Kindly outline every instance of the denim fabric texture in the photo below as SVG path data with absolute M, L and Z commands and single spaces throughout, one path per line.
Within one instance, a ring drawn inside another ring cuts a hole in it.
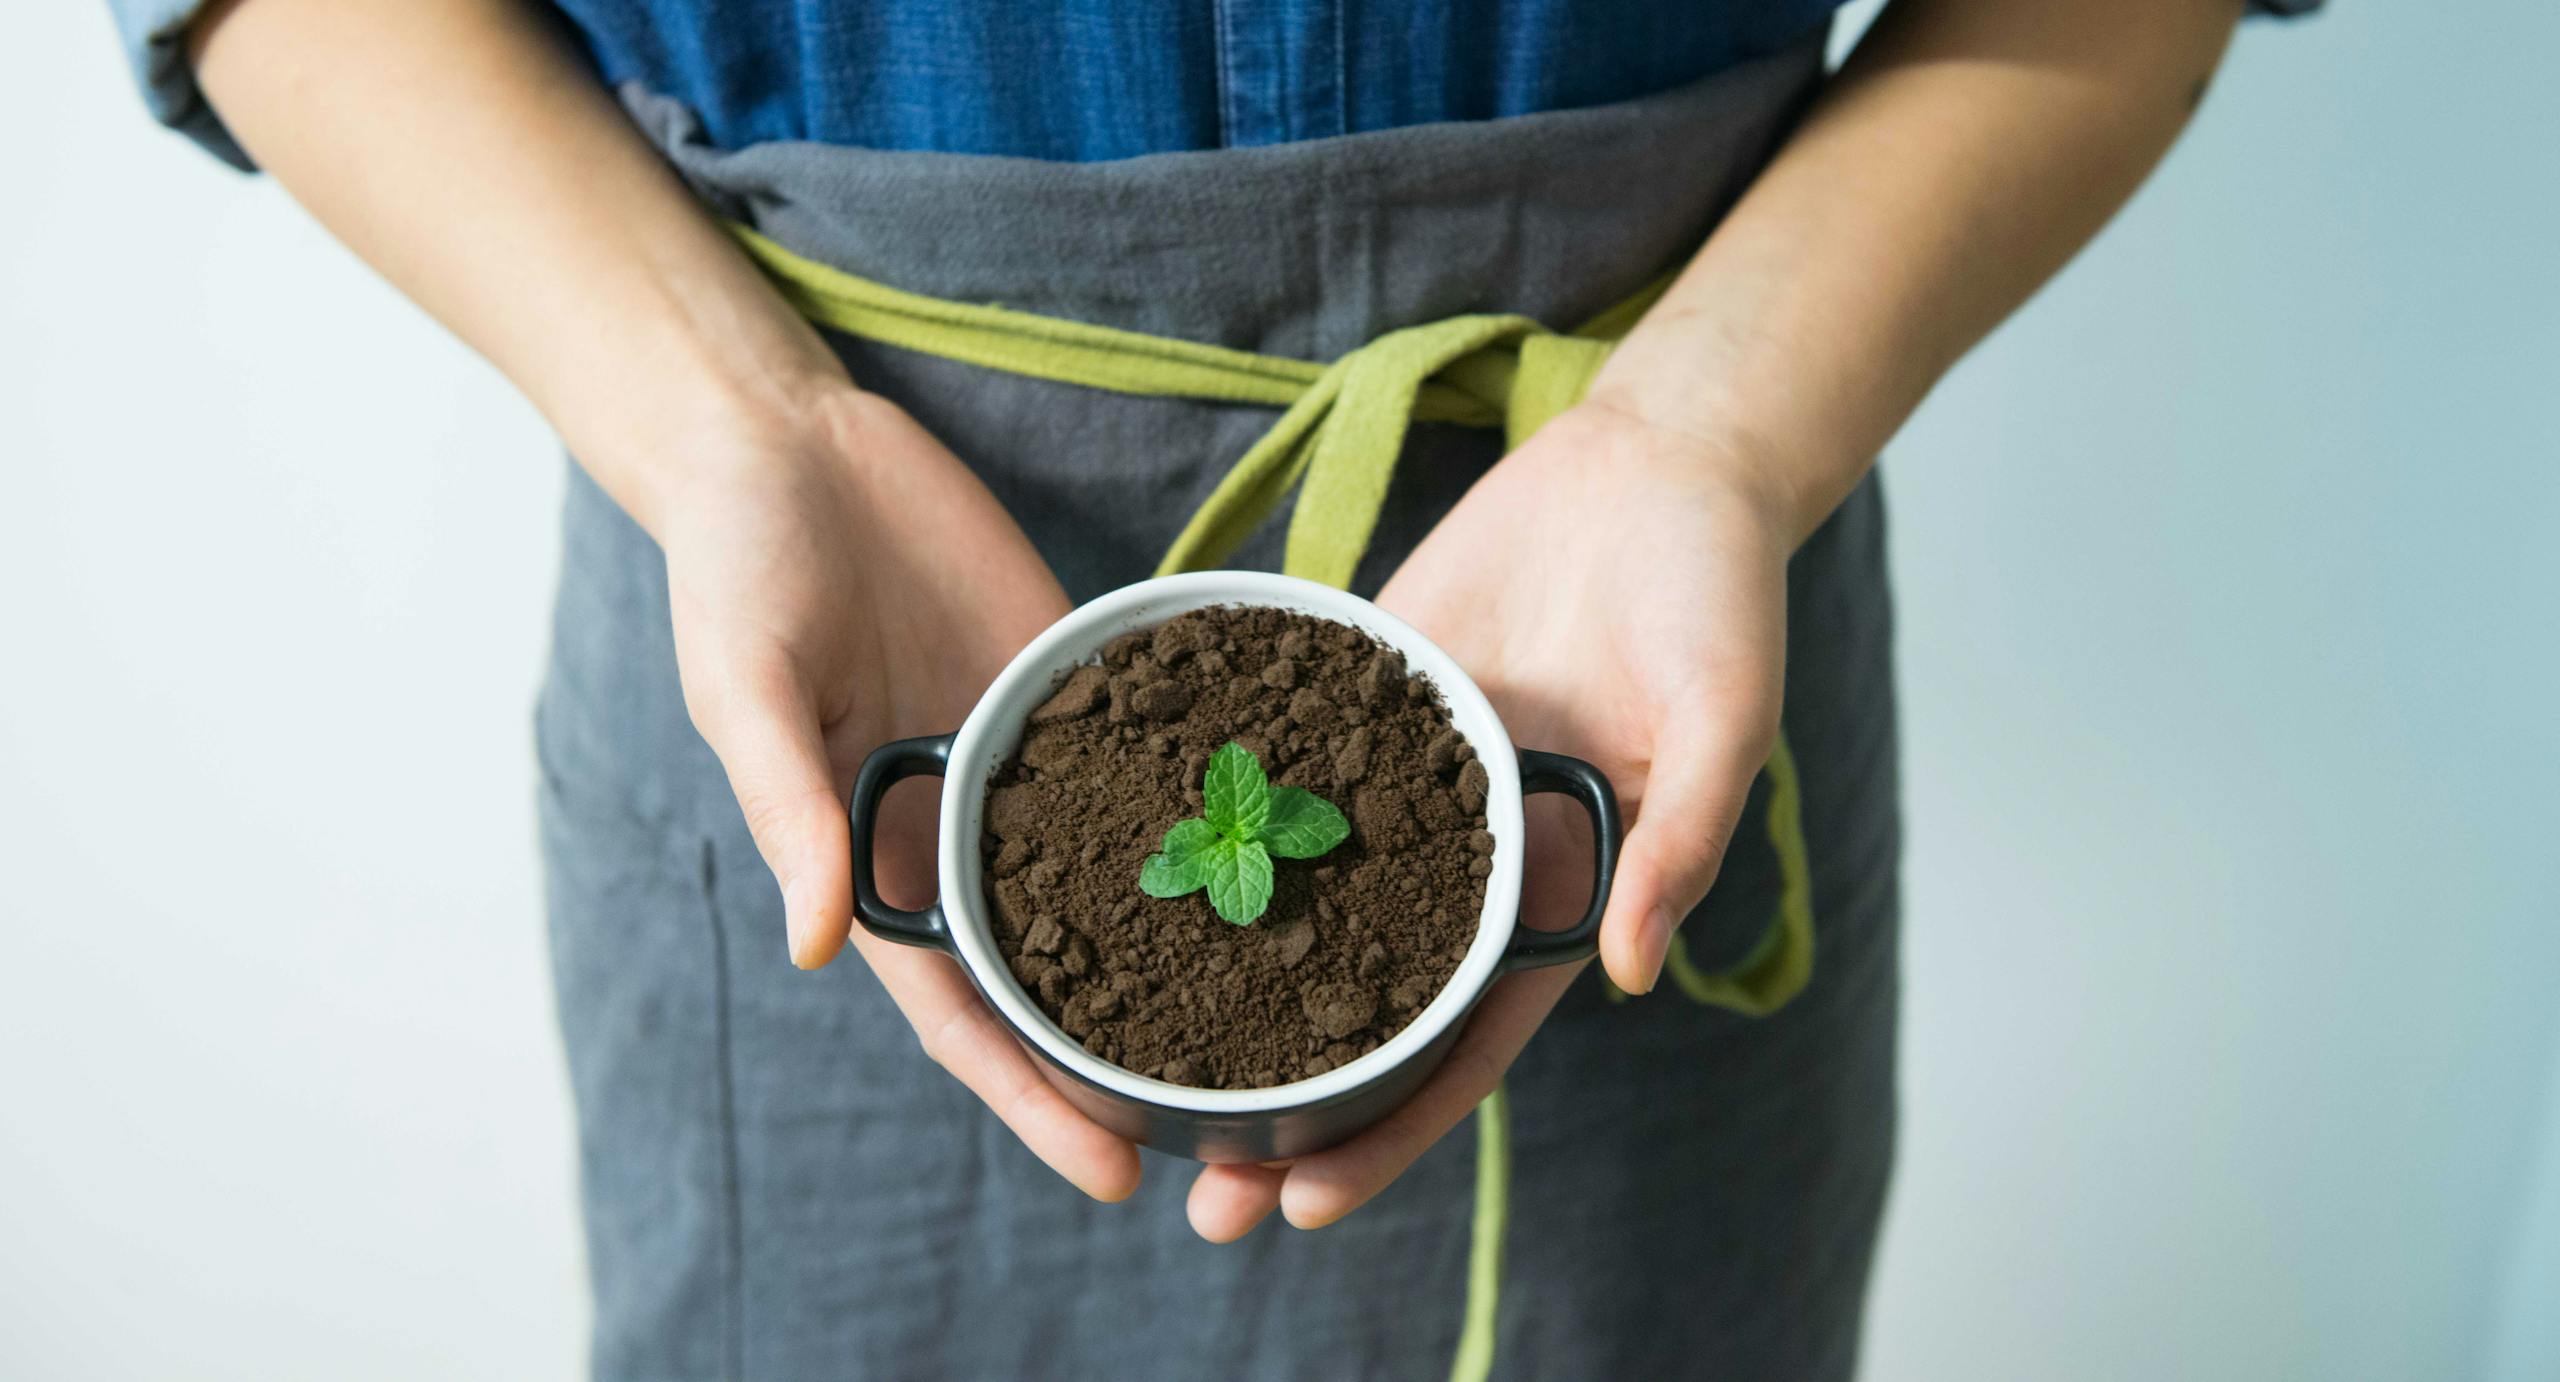
M 152 119 L 190 138 L 215 156 L 241 170 L 254 170 L 253 164 L 206 101 L 185 58 L 182 39 L 188 25 L 210 0 L 107 0 L 130 66 Z
M 1430 7 L 1384 0 L 1056 0 L 1038 4 L 953 4 L 943 0 L 723 0 L 559 0 L 585 33 L 604 76 L 674 97 L 698 111 L 711 141 L 724 149 L 784 139 L 891 149 L 1100 161 L 1160 152 L 1258 146 L 1441 121 L 1486 118 L 1603 104 L 1676 87 L 1799 40 L 1827 18 L 1834 0 L 1665 5 L 1649 0 L 1460 0 Z
M 697 110 L 712 144 L 733 150 L 759 141 L 800 140 L 862 147 L 1096 161 L 1163 152 L 1256 146 L 1413 125 L 1595 106 L 1670 89 L 1790 45 L 1824 21 L 1838 0 L 1729 0 L 1675 5 L 1649 0 L 1454 0 L 1427 6 L 1388 0 L 556 0 L 610 83 L 636 83 Z M 200 94 L 178 38 L 207 0 L 109 0 L 151 115 L 239 168 L 253 167 Z M 2261 13 L 2306 14 L 2322 0 L 2250 0 Z

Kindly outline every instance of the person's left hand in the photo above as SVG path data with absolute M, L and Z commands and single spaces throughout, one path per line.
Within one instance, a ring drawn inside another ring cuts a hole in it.
M 1782 684 L 1786 561 L 1797 539 L 1785 501 L 1747 456 L 1591 401 L 1556 418 L 1478 483 L 1401 566 L 1378 600 L 1448 650 L 1488 694 L 1518 744 L 1585 757 L 1609 775 L 1632 822 L 1602 929 L 1600 956 L 1612 980 L 1632 994 L 1654 987 L 1675 926 L 1707 893 L 1777 729 Z M 1277 1206 L 1300 1229 L 1331 1224 L 1379 1192 L 1491 1092 L 1574 976 L 1578 964 L 1505 978 L 1486 997 L 1442 1065 L 1407 1104 L 1349 1142 L 1284 1166 L 1209 1166 L 1194 1181 L 1188 1208 L 1195 1231 L 1215 1242 L 1238 1239 Z M 1522 913 L 1531 926 L 1567 926 L 1586 907 L 1591 850 L 1582 815 L 1558 797 L 1533 798 Z

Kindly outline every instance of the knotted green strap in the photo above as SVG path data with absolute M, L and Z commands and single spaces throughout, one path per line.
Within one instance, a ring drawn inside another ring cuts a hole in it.
M 1283 559 L 1286 573 L 1347 589 L 1372 536 L 1412 421 L 1503 427 L 1511 449 L 1582 397 L 1613 345 L 1659 295 L 1665 279 L 1566 337 L 1517 315 L 1469 315 L 1397 330 L 1324 365 L 903 292 L 799 256 L 749 228 L 731 228 L 797 309 L 825 326 L 873 341 L 1004 372 L 1125 394 L 1271 406 L 1285 410 L 1192 517 L 1158 567 L 1158 575 L 1213 567 L 1228 559 L 1295 487 L 1299 491 Z M 1809 979 L 1813 952 L 1811 877 L 1801 823 L 1801 792 L 1793 756 L 1782 732 L 1765 767 L 1773 785 L 1766 832 L 1781 864 L 1782 888 L 1775 919 L 1752 955 L 1730 972 L 1701 972 L 1675 932 L 1666 962 L 1666 975 L 1691 999 L 1754 1015 L 1774 1012 Z M 1492 1364 L 1508 1186 L 1508 1113 L 1499 1087 L 1479 1109 L 1478 1180 L 1466 1309 L 1452 1375 L 1461 1382 L 1486 1376 Z
M 1287 537 L 1284 572 L 1347 589 L 1373 534 L 1409 425 L 1416 417 L 1432 418 L 1419 407 L 1424 389 L 1437 382 L 1470 405 L 1439 420 L 1503 427 L 1513 447 L 1582 393 L 1609 352 L 1606 342 L 1557 336 L 1522 316 L 1476 314 L 1389 332 L 1328 366 L 1264 437 L 1247 452 L 1188 523 L 1158 567 L 1159 574 L 1219 566 L 1258 528 L 1292 487 L 1301 486 Z
M 1610 343 L 1587 335 L 1559 336 L 1520 315 L 1464 316 L 1390 332 L 1328 366 L 904 292 L 799 256 L 753 230 L 737 227 L 736 235 L 802 314 L 852 336 L 1005 372 L 1121 393 L 1282 407 L 1282 417 L 1227 475 L 1159 563 L 1158 575 L 1213 567 L 1229 558 L 1292 489 L 1304 484 L 1288 535 L 1284 571 L 1346 588 L 1374 530 L 1407 428 L 1413 420 L 1504 427 L 1511 447 L 1579 398 L 1606 357 Z M 1636 311 L 1659 294 L 1658 286 L 1639 296 Z M 1615 312 L 1600 323 L 1623 328 Z

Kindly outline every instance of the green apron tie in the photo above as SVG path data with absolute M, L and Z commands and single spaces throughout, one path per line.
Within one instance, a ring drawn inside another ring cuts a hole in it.
M 1158 575 L 1214 567 L 1226 560 L 1294 488 L 1300 492 L 1287 537 L 1284 572 L 1346 589 L 1371 539 L 1411 422 L 1432 421 L 1504 429 L 1509 450 L 1581 398 L 1612 347 L 1668 285 L 1667 277 L 1567 336 L 1516 315 L 1469 315 L 1392 331 L 1326 365 L 904 292 L 799 256 L 752 229 L 733 225 L 732 231 L 799 312 L 845 334 L 985 368 L 1119 393 L 1280 407 L 1283 415 L 1222 480 L 1158 565 Z M 1792 752 L 1782 731 L 1765 766 L 1772 788 L 1765 830 L 1782 868 L 1777 914 L 1749 958 L 1728 972 L 1702 972 L 1675 931 L 1664 972 L 1691 1000 L 1757 1016 L 1777 1011 L 1809 980 L 1813 954 L 1811 875 L 1801 823 L 1801 789 Z M 1479 1107 L 1479 1153 L 1466 1308 L 1452 1371 L 1453 1382 L 1477 1382 L 1492 1368 L 1509 1175 L 1508 1116 L 1499 1086 Z
M 1293 487 L 1301 487 L 1287 537 L 1284 572 L 1346 589 L 1374 531 L 1410 422 L 1418 416 L 1423 389 L 1435 379 L 1455 390 L 1461 402 L 1450 421 L 1503 426 L 1513 447 L 1583 392 L 1609 351 L 1604 342 L 1555 336 L 1524 316 L 1463 316 L 1390 332 L 1331 364 L 1235 466 L 1185 527 L 1158 567 L 1158 575 L 1218 566 L 1234 552 Z

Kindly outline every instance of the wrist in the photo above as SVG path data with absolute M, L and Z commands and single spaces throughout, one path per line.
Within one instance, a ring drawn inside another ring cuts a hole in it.
M 828 353 L 823 362 L 784 360 L 769 368 L 740 370 L 717 360 L 667 370 L 628 370 L 614 389 L 553 415 L 562 436 L 589 474 L 641 527 L 663 542 L 670 517 L 714 490 L 760 477 L 814 455 L 843 454 L 842 440 L 868 399 Z
M 1712 487 L 1725 502 L 1747 511 L 1784 551 L 1790 553 L 1817 529 L 1857 480 L 1854 474 L 1841 481 L 1833 471 L 1800 452 L 1782 446 L 1738 417 L 1718 417 L 1679 407 L 1656 407 L 1643 392 L 1611 387 L 1605 376 L 1578 407 L 1605 426 L 1640 436 L 1643 451 L 1664 457 L 1668 475 L 1680 483 Z
M 1844 390 L 1804 363 L 1807 354 L 1790 343 L 1727 327 L 1703 312 L 1657 312 L 1638 324 L 1598 373 L 1586 401 L 1647 427 L 1688 439 L 1703 460 L 1769 506 L 1796 545 L 1809 536 L 1863 479 L 1892 423 L 1872 405 L 1875 391 Z

